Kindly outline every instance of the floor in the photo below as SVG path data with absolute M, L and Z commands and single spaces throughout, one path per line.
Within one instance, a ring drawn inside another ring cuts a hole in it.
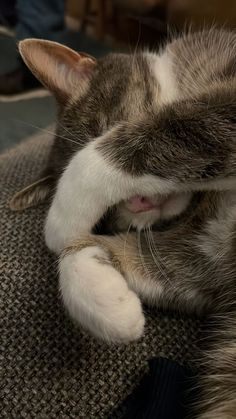
M 44 130 L 55 121 L 56 113 L 56 105 L 54 99 L 45 92 L 43 97 L 38 96 L 25 100 L 20 100 L 16 98 L 12 101 L 8 101 L 0 97 L 0 152 L 10 148 L 39 130 Z M 62 42 L 77 50 L 86 52 L 98 58 L 99 57 L 106 54 L 110 49 L 106 46 L 79 32 L 67 31 Z M 0 74 L 17 68 L 17 48 L 14 39 L 6 35 L 0 34 Z

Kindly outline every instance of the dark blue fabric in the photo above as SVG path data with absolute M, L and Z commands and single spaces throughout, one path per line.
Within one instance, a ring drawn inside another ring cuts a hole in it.
M 196 396 L 195 381 L 192 371 L 189 370 L 170 360 L 163 358 L 157 358 L 149 361 L 149 373 L 145 375 L 140 383 L 133 393 L 126 399 L 121 410 L 124 412 L 121 419 L 183 419 L 189 416 L 191 405 Z M 118 417 L 114 411 L 110 418 Z
M 16 36 L 18 40 L 21 40 L 30 37 L 43 38 L 52 40 L 56 40 L 56 36 L 57 32 L 61 32 L 64 28 L 64 24 L 65 0 L 17 0 L 16 5 L 18 21 L 16 28 Z

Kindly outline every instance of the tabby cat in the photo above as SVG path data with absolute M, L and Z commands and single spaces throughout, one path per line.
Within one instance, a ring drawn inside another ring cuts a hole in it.
M 141 52 L 133 55 L 111 54 L 97 61 L 88 55 L 76 52 L 59 44 L 42 40 L 23 40 L 19 46 L 22 57 L 37 78 L 55 94 L 59 107 L 56 134 L 46 170 L 41 179 L 16 195 L 10 204 L 13 209 L 22 209 L 42 201 L 50 194 L 52 200 L 45 226 L 46 245 L 59 255 L 60 287 L 64 303 L 72 317 L 83 327 L 99 338 L 115 342 L 128 342 L 142 337 L 145 322 L 141 300 L 153 305 L 180 309 L 185 312 L 210 313 L 215 322 L 211 347 L 205 355 L 202 382 L 202 391 L 197 419 L 236 419 L 236 33 L 213 29 L 199 33 L 187 34 L 170 41 L 158 52 Z

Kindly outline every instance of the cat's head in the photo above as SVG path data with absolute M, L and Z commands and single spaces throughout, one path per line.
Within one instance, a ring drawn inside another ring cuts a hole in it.
M 131 135 L 143 136 L 144 141 L 146 134 L 150 137 L 150 125 L 156 116 L 165 114 L 169 130 L 172 118 L 181 118 L 181 105 L 186 103 L 191 110 L 190 115 L 194 115 L 194 106 L 204 97 L 203 110 L 207 113 L 207 103 L 215 91 L 219 92 L 224 88 L 226 80 L 235 79 L 235 60 L 236 50 L 235 34 L 222 31 L 211 31 L 200 34 L 190 34 L 171 42 L 159 53 L 144 52 L 132 55 L 124 54 L 111 54 L 101 59 L 97 60 L 85 54 L 78 53 L 57 43 L 39 40 L 26 40 L 21 42 L 19 49 L 24 60 L 36 77 L 48 88 L 52 91 L 59 104 L 59 115 L 55 141 L 52 150 L 47 175 L 43 181 L 27 189 L 12 202 L 12 207 L 25 207 L 44 199 L 54 185 L 52 179 L 56 182 L 73 155 L 87 143 L 97 137 L 111 132 L 110 141 L 119 141 L 112 133 L 115 127 L 125 124 L 126 134 L 131 130 Z M 146 197 L 131 197 L 131 201 L 120 204 L 119 212 L 127 220 L 133 218 L 136 225 L 148 222 L 153 223 L 161 218 L 173 218 L 185 209 L 192 197 L 192 191 L 176 190 L 170 197 L 167 193 L 162 196 Z M 176 167 L 168 166 L 168 157 L 172 152 L 172 138 L 168 142 L 160 142 L 162 165 L 166 164 L 164 172 L 167 178 L 178 177 L 178 165 L 184 157 L 181 148 L 176 156 Z M 136 156 L 142 166 L 142 148 L 140 140 L 137 144 Z M 204 128 L 208 131 L 214 121 L 209 117 L 208 126 Z M 196 158 L 201 159 L 199 148 L 196 152 Z M 121 140 L 129 142 L 129 134 Z M 128 152 L 122 159 L 129 159 Z M 117 150 L 121 149 L 117 142 Z M 188 122 L 191 126 L 191 117 Z

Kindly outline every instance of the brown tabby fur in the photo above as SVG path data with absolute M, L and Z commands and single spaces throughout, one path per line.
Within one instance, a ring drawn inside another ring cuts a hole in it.
M 63 255 L 97 244 L 106 250 L 107 256 L 101 263 L 109 263 L 125 275 L 129 271 L 129 286 L 151 304 L 185 311 L 209 314 L 212 323 L 205 351 L 202 356 L 200 371 L 201 394 L 196 411 L 197 419 L 236 419 L 236 185 L 236 37 L 234 33 L 213 30 L 202 34 L 188 35 L 172 42 L 167 47 L 173 55 L 182 95 L 181 100 L 157 109 L 153 105 L 157 87 L 144 55 L 140 53 L 133 57 L 113 54 L 100 60 L 84 94 L 74 97 L 61 107 L 55 141 L 52 149 L 47 172 L 55 183 L 73 155 L 90 141 L 119 123 L 119 129 L 98 147 L 105 159 L 122 170 L 135 176 L 150 174 L 166 179 L 175 180 L 181 190 L 192 191 L 193 195 L 189 207 L 180 215 L 167 222 L 158 223 L 143 231 L 126 231 L 128 227 L 120 218 L 119 207 L 112 208 L 101 222 L 99 231 L 120 232 L 115 235 L 91 234 L 74 242 L 64 250 Z M 157 300 L 158 288 L 161 284 L 162 292 Z

